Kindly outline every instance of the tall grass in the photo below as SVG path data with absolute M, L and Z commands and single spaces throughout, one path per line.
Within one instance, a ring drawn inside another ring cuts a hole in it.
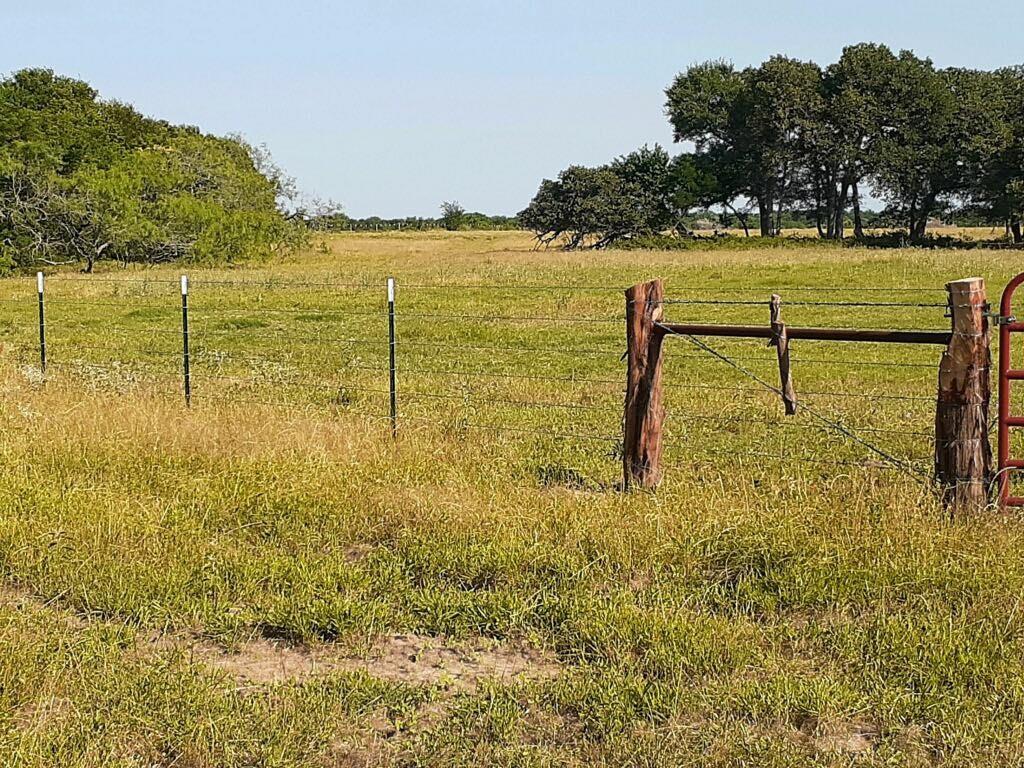
M 372 414 L 384 398 L 357 399 L 378 373 L 347 371 L 355 403 L 337 400 L 335 373 L 346 359 L 328 339 L 349 331 L 379 336 L 378 318 L 358 320 L 347 309 L 379 310 L 380 295 L 360 304 L 313 289 L 270 289 L 265 281 L 371 283 L 394 272 L 409 313 L 612 317 L 621 312 L 621 293 L 406 288 L 402 285 L 567 284 L 617 287 L 660 274 L 672 285 L 795 287 L 934 286 L 971 272 L 999 285 L 1014 267 L 1004 254 L 800 252 L 763 254 L 536 254 L 521 235 L 497 234 L 345 236 L 293 263 L 229 273 L 193 272 L 196 327 L 223 330 L 221 314 L 240 324 L 204 350 L 197 330 L 196 402 L 186 410 L 177 391 L 176 362 L 146 363 L 144 353 L 176 349 L 138 338 L 175 321 L 173 285 L 50 280 L 63 298 L 120 303 L 65 305 L 63 336 L 53 302 L 54 359 L 69 361 L 42 382 L 33 367 L 31 304 L 3 303 L 6 349 L 0 405 L 0 561 L 6 586 L 0 604 L 0 751 L 9 765 L 850 765 L 1019 765 L 1024 721 L 1022 521 L 996 513 L 950 521 L 928 488 L 826 435 L 796 435 L 769 423 L 687 424 L 674 417 L 689 410 L 781 421 L 771 396 L 679 389 L 670 405 L 672 467 L 657 494 L 617 493 L 614 447 L 528 433 L 474 430 L 458 420 L 520 428 L 615 432 L 618 390 L 565 389 L 564 382 L 511 378 L 485 388 L 466 382 L 466 403 L 409 403 L 397 442 Z M 442 643 L 530 644 L 558 660 L 557 674 L 534 680 L 483 679 L 467 693 L 442 677 L 427 685 L 377 677 L 371 653 L 364 672 L 340 671 L 279 684 L 246 684 L 209 665 L 190 642 L 242 649 L 252 636 L 357 655 L 398 633 L 434 636 Z M 499 326 L 400 316 L 401 339 L 435 338 L 463 345 L 620 346 L 621 329 L 521 320 Z M 623 372 L 616 356 L 507 355 L 492 349 L 416 353 L 401 347 L 405 365 L 615 378 Z M 933 394 L 932 369 L 794 364 L 798 390 Z M 821 407 L 858 425 L 926 432 L 929 406 L 889 400 L 866 407 L 822 395 Z M 890 307 L 857 311 L 796 305 L 785 309 L 791 322 L 879 324 L 894 320 Z M 669 381 L 734 385 L 738 379 L 677 347 L 670 351 Z M 933 352 L 799 348 L 793 357 L 927 362 Z M 582 396 L 610 410 L 541 416 L 495 399 L 578 402 Z M 766 445 L 818 456 L 832 450 L 850 462 L 836 466 L 742 456 Z M 331 381 L 324 396 L 265 373 L 279 357 L 289 374 Z M 400 379 L 405 389 L 451 392 L 447 377 L 408 373 Z M 926 456 L 927 438 L 874 433 L 890 449 Z M 740 305 L 685 310 L 760 321 L 768 310 Z M 307 311 L 317 318 L 302 346 L 283 337 L 301 331 Z M 256 382 L 227 388 L 211 377 L 218 372 Z M 175 273 L 159 270 L 129 275 L 171 281 Z M 263 283 L 244 292 L 212 281 Z

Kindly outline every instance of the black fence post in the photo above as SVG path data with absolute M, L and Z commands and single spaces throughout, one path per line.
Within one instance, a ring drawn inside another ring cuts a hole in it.
M 395 317 L 395 281 L 393 277 L 387 277 L 387 286 L 388 316 L 389 338 L 389 371 L 390 421 L 393 438 L 397 436 L 397 388 L 396 365 L 396 340 Z
M 37 275 L 38 307 L 39 333 L 39 343 L 40 353 L 41 373 L 45 375 L 47 368 L 47 355 L 46 342 L 45 319 L 44 290 L 44 274 L 40 270 Z
M 190 407 L 191 401 L 190 355 L 189 344 L 188 296 L 188 279 L 187 275 L 181 275 L 181 282 L 182 329 L 183 353 L 183 375 L 184 393 L 186 405 Z

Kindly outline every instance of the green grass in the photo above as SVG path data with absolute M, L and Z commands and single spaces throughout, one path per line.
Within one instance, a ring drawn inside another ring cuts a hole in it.
M 992 512 L 950 522 L 928 488 L 819 428 L 806 413 L 787 426 L 776 397 L 753 390 L 744 376 L 674 339 L 667 356 L 669 470 L 658 493 L 620 494 L 615 439 L 621 407 L 622 287 L 664 276 L 670 297 L 857 301 L 942 303 L 944 281 L 981 273 L 994 295 L 1016 267 L 1005 252 L 879 251 L 534 253 L 520 234 L 338 236 L 327 250 L 286 263 L 232 271 L 191 270 L 194 404 L 184 409 L 179 382 L 180 303 L 174 270 L 51 276 L 48 289 L 50 372 L 42 383 L 36 369 L 34 284 L 25 278 L 0 285 L 5 397 L 0 402 L 0 569 L 0 751 L 9 765 L 877 765 L 1018 765 L 1024 736 L 1024 569 L 1021 519 Z M 927 465 L 938 350 L 793 344 L 797 395 L 900 456 Z M 380 674 L 371 654 L 364 671 L 338 671 L 276 683 L 241 682 L 190 650 L 197 642 L 244 650 L 253 635 L 360 656 L 393 635 L 413 633 L 441 642 L 532 646 L 557 661 L 556 673 L 539 679 L 487 679 L 462 688 L 441 675 L 429 684 Z M 820 307 L 790 303 L 782 310 L 790 324 L 938 327 L 948 322 L 938 307 Z M 388 434 L 383 276 L 399 279 L 400 437 Z M 764 323 L 767 306 L 677 304 L 667 308 L 671 319 Z M 714 344 L 773 381 L 774 351 L 758 342 Z M 922 398 L 881 400 L 805 394 L 839 392 Z M 863 292 L 862 287 L 929 289 L 929 293 Z M 526 407 L 523 402 L 589 406 L 583 409 Z M 788 460 L 746 455 L 787 451 Z

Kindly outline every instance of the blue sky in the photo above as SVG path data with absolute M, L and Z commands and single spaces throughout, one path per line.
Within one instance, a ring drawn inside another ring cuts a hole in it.
M 0 6 L 0 73 L 40 65 L 90 81 L 106 97 L 131 102 L 145 113 L 219 133 L 240 132 L 256 144 L 265 142 L 306 193 L 338 200 L 351 215 L 435 215 L 442 199 L 456 199 L 469 209 L 511 214 L 525 206 L 539 183 L 570 163 L 597 164 L 645 143 L 672 144 L 663 111 L 663 91 L 677 71 L 703 59 L 727 58 L 744 67 L 778 52 L 827 64 L 848 44 L 870 40 L 928 55 L 940 66 L 996 67 L 1024 61 L 1024 2 L 1009 0 L 953 4 L 932 0 L 871 0 L 842 4 L 819 2 L 558 2 L 317 2 L 115 1 L 3 0 Z

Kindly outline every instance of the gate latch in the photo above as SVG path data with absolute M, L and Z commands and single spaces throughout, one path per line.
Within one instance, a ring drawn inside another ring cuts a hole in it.
M 1017 318 L 1012 315 L 1006 316 L 1002 315 L 997 312 L 986 311 L 983 313 L 996 327 L 1000 326 L 1012 324 L 1017 322 Z

